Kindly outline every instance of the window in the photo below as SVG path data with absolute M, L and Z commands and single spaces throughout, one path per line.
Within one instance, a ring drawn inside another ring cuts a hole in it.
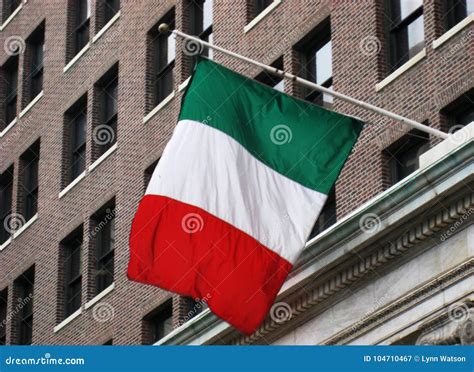
M 310 239 L 314 237 L 331 226 L 335 223 L 337 219 L 336 212 L 336 201 L 334 187 L 333 190 L 328 194 L 328 198 L 318 218 L 315 223 L 311 232 L 309 238 Z
M 98 20 L 98 25 L 97 29 L 101 29 L 104 26 L 117 14 L 120 9 L 120 0 L 99 0 L 97 3 L 97 11 L 98 15 L 97 22 Z
M 14 285 L 16 297 L 18 298 L 19 303 L 17 307 L 18 311 L 15 316 L 14 327 L 14 344 L 25 345 L 30 345 L 32 342 L 33 318 L 33 307 L 34 285 L 34 267 L 32 267 L 15 280 Z
M 474 121 L 474 88 L 469 91 L 464 93 L 457 99 L 442 110 L 441 111 L 445 117 L 447 122 L 447 126 L 443 129 L 450 132 L 454 132 L 469 124 Z
M 32 35 L 27 40 L 27 48 L 25 62 L 25 67 L 26 77 L 25 81 L 26 95 L 26 99 L 25 103 L 27 104 L 33 100 L 43 89 L 43 65 L 44 43 L 44 22 L 38 29 L 34 31 Z
M 3 106 L 3 116 L 0 130 L 6 127 L 16 118 L 17 112 L 17 96 L 18 74 L 18 56 L 14 56 L 7 61 L 3 67 L 3 72 L 5 80 L 4 90 L 5 98 Z
M 6 327 L 7 320 L 8 298 L 8 289 L 6 288 L 0 292 L 0 345 L 6 345 Z
M 143 344 L 153 344 L 168 334 L 173 330 L 172 319 L 172 300 L 169 300 L 144 317 L 144 331 Z
M 73 52 L 72 57 L 82 50 L 86 45 L 89 41 L 90 35 L 89 36 L 90 10 L 90 0 L 70 0 L 73 1 L 73 28 L 72 32 L 73 38 Z
M 86 143 L 87 110 L 86 112 L 87 102 L 87 98 L 84 96 L 74 104 L 65 114 L 66 130 L 64 142 L 66 144 L 65 149 L 64 173 L 66 177 L 65 186 L 78 177 L 85 169 Z
M 94 283 L 95 289 L 94 294 L 97 295 L 111 285 L 114 281 L 114 259 L 115 237 L 115 202 L 111 201 L 92 217 L 91 226 L 92 231 L 90 235 L 94 238 L 95 248 L 95 255 L 96 263 L 95 268 Z
M 14 169 L 12 164 L 3 174 L 0 175 L 0 244 L 5 243 L 10 237 L 12 232 L 9 226 L 9 219 L 12 212 L 12 202 L 13 180 L 13 173 Z
M 419 156 L 429 149 L 429 141 L 428 134 L 415 130 L 410 132 L 384 151 L 385 153 L 385 161 L 386 161 L 389 173 L 389 179 L 388 181 L 390 186 L 395 184 L 403 179 L 415 171 L 419 168 Z
M 16 9 L 21 5 L 22 1 L 23 0 L 4 0 L 4 4 L 3 2 L 4 7 L 3 18 L 3 22 L 7 20 L 9 16 L 13 14 Z
M 445 10 L 444 14 L 445 18 L 445 29 L 448 30 L 454 26 L 468 16 L 474 13 L 474 0 L 445 0 Z
M 105 346 L 109 346 L 113 345 L 113 339 L 110 339 L 102 344 Z
M 63 262 L 61 264 L 64 275 L 63 291 L 64 299 L 64 312 L 62 319 L 66 318 L 81 307 L 82 290 L 82 226 L 77 229 L 61 242 L 61 249 L 60 256 Z
M 299 50 L 301 55 L 302 77 L 315 83 L 331 89 L 333 84 L 332 73 L 332 48 L 330 22 L 329 19 L 324 21 L 295 47 Z M 304 97 L 306 100 L 325 107 L 331 107 L 333 102 L 332 95 L 325 94 L 312 90 L 307 89 Z
M 193 17 L 192 21 L 193 25 L 193 34 L 197 36 L 204 41 L 211 43 L 213 42 L 213 0 L 192 0 L 192 13 Z M 202 55 L 212 58 L 212 51 L 207 48 L 203 48 Z
M 254 18 L 264 10 L 270 5 L 272 4 L 274 0 L 252 0 L 253 6 L 254 6 L 253 17 L 250 18 Z
M 174 79 L 173 74 L 173 70 L 175 62 L 175 41 L 174 37 L 171 33 L 167 34 L 159 34 L 155 26 L 149 34 L 152 47 L 152 56 L 153 62 L 151 79 L 153 84 L 153 106 L 157 105 L 173 92 Z M 168 23 L 172 29 L 174 26 L 174 9 L 161 19 L 159 23 Z
M 102 77 L 96 85 L 97 93 L 98 91 L 99 119 L 99 127 L 96 126 L 93 135 L 94 159 L 105 153 L 116 141 L 117 125 L 118 116 L 117 115 L 118 85 L 118 65 L 115 65 Z
M 30 147 L 26 152 L 21 155 L 20 160 L 20 177 L 18 198 L 20 211 L 26 222 L 33 217 L 37 212 L 38 186 L 38 170 L 39 164 L 40 142 L 38 141 Z
M 159 161 L 159 159 L 154 162 L 148 167 L 146 169 L 144 173 L 144 185 L 145 191 L 148 186 L 154 171 Z
M 389 6 L 388 13 L 390 16 L 387 22 L 388 35 L 390 48 L 390 66 L 392 72 L 418 53 L 424 48 L 424 30 L 423 9 L 422 0 L 394 0 L 388 2 Z
M 256 80 L 275 89 L 275 90 L 283 92 L 284 90 L 284 81 L 282 78 L 264 71 L 258 75 L 255 79 Z M 280 70 L 283 70 L 283 60 L 281 57 L 271 64 L 271 66 Z

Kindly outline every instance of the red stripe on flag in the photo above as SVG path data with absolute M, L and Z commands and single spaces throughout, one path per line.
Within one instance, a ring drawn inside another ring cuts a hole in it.
M 277 294 L 292 267 L 290 263 L 247 234 L 202 209 L 167 197 L 155 195 L 144 195 L 133 221 L 130 237 L 130 260 L 128 270 L 129 279 L 139 282 L 154 285 L 170 291 L 195 298 L 206 299 L 211 310 L 218 316 L 245 333 L 250 334 L 261 324 L 274 301 Z

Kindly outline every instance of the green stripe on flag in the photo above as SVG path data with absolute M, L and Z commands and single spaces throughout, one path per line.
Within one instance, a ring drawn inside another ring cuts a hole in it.
M 187 119 L 198 121 L 220 130 L 233 138 L 249 151 L 253 156 L 276 171 L 309 188 L 326 194 L 330 191 L 362 129 L 363 123 L 358 120 L 327 110 L 315 105 L 289 96 L 232 71 L 214 62 L 204 59 L 200 59 L 186 92 L 183 102 L 179 120 Z

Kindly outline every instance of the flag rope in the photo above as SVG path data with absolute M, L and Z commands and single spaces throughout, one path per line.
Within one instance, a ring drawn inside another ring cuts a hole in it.
M 295 82 L 299 84 L 310 88 L 317 91 L 331 95 L 342 100 L 389 118 L 416 129 L 443 139 L 448 138 L 449 134 L 441 131 L 400 115 L 379 107 L 363 101 L 358 100 L 350 96 L 335 91 L 292 74 L 241 55 L 213 44 L 209 43 L 198 38 L 175 29 L 171 30 L 168 24 L 161 24 L 159 27 L 159 32 L 165 34 L 170 32 L 175 35 L 195 43 L 191 47 L 198 51 L 203 46 L 215 50 L 257 66 L 272 74 Z

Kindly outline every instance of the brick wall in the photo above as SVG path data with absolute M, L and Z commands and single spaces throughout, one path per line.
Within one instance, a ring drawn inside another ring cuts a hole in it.
M 173 130 L 180 105 L 181 94 L 177 88 L 189 75 L 192 66 L 182 52 L 183 40 L 176 40 L 175 98 L 147 122 L 142 119 L 151 109 L 150 53 L 148 33 L 174 5 L 177 28 L 189 30 L 189 0 L 121 1 L 121 16 L 67 72 L 63 71 L 66 61 L 72 59 L 68 37 L 71 31 L 71 17 L 67 10 L 71 2 L 30 0 L 0 35 L 1 46 L 12 36 L 20 36 L 24 41 L 40 23 L 45 21 L 44 95 L 0 140 L 0 174 L 14 164 L 14 211 L 18 210 L 17 201 L 19 157 L 36 139 L 41 138 L 38 219 L 0 253 L 0 290 L 8 287 L 11 294 L 14 280 L 29 267 L 35 264 L 34 319 L 33 342 L 39 344 L 101 344 L 113 338 L 113 344 L 135 344 L 144 342 L 143 317 L 172 297 L 174 312 L 173 323 L 176 327 L 188 311 L 189 301 L 152 287 L 129 282 L 125 275 L 128 262 L 128 240 L 131 221 L 144 189 L 145 169 L 158 159 Z M 472 87 L 472 24 L 435 51 L 431 42 L 442 33 L 440 2 L 425 0 L 426 58 L 379 92 L 374 88 L 388 73 L 384 25 L 385 12 L 379 0 L 350 1 L 346 0 L 322 1 L 286 0 L 246 34 L 243 29 L 252 13 L 245 0 L 215 0 L 213 33 L 216 44 L 268 64 L 282 56 L 285 71 L 297 73 L 301 70 L 299 52 L 293 47 L 321 22 L 330 16 L 333 47 L 333 81 L 336 90 L 383 107 L 438 128 L 442 127 L 444 118 L 440 110 Z M 62 276 L 58 258 L 60 241 L 83 223 L 83 305 L 92 298 L 90 285 L 92 244 L 88 233 L 93 227 L 90 218 L 99 208 L 115 197 L 116 207 L 115 289 L 95 305 L 83 310 L 81 315 L 57 332 L 52 331 L 60 319 L 62 300 L 58 295 Z M 57 194 L 64 188 L 62 162 L 64 149 L 68 149 L 64 114 L 81 96 L 88 96 L 86 170 L 96 158 L 90 139 L 96 120 L 94 84 L 118 61 L 119 69 L 117 150 L 60 199 Z M 335 99 L 334 110 L 363 118 L 367 124 L 336 186 L 337 214 L 340 218 L 387 187 L 386 163 L 382 150 L 397 140 L 407 131 L 392 121 Z M 250 77 L 257 76 L 261 69 L 215 52 L 215 60 Z M 377 54 L 362 53 L 361 44 L 368 36 L 379 38 L 380 46 Z M 301 87 L 287 81 L 285 91 L 298 97 L 302 95 Z M 91 39 L 98 31 L 100 23 L 91 18 Z M 26 54 L 20 54 L 19 77 L 23 76 Z M 22 82 L 19 78 L 19 102 L 24 102 Z M 104 308 L 113 314 L 105 320 L 99 316 Z M 7 325 L 7 341 L 12 342 L 12 324 Z M 1 47 L 0 66 L 9 58 Z M 11 295 L 8 301 L 10 313 L 14 307 Z M 95 1 L 92 1 L 92 18 L 95 13 Z

